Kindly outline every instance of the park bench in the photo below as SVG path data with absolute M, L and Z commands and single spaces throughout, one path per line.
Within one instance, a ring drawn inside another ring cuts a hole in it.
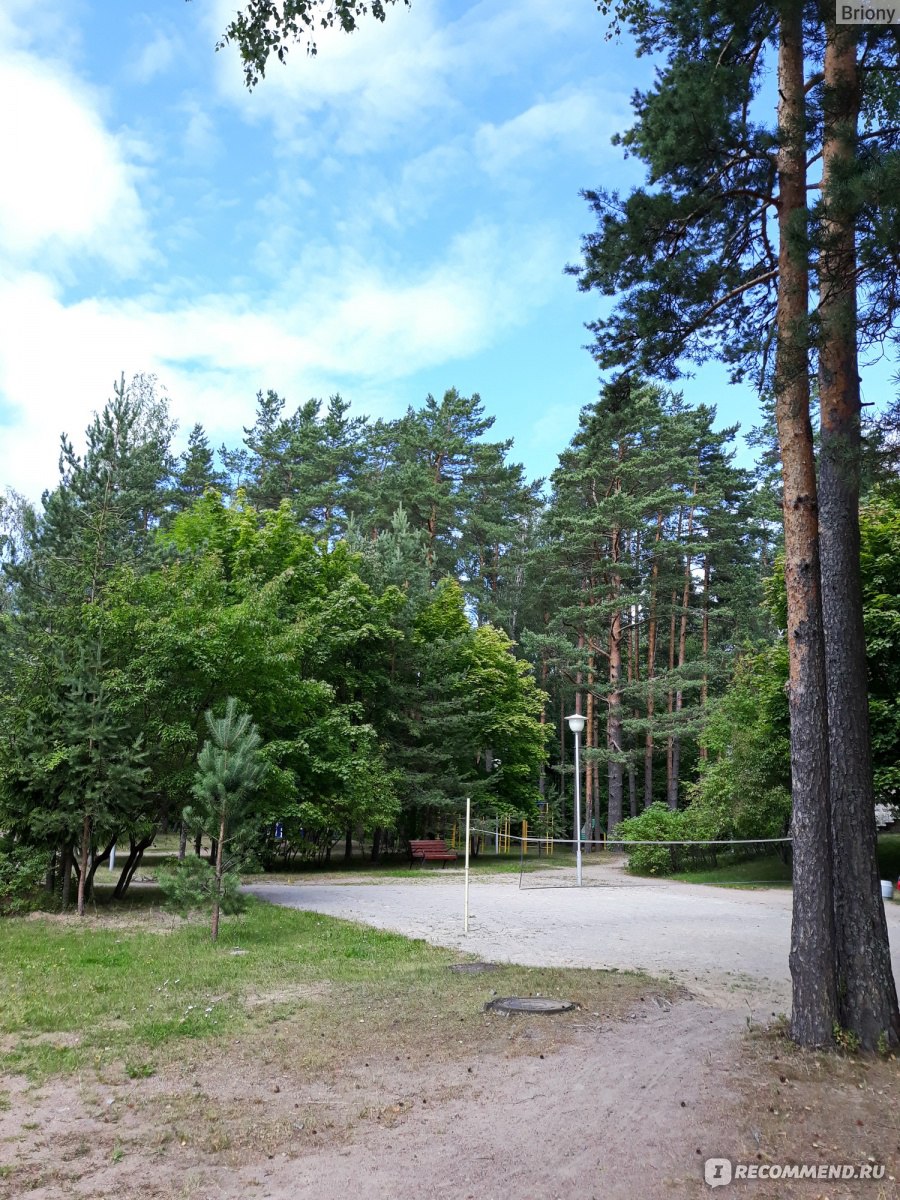
M 457 857 L 456 852 L 447 848 L 446 842 L 442 839 L 420 839 L 409 842 L 411 862 L 419 861 L 423 865 L 429 861 L 440 861 L 442 865 L 449 861 L 455 861 Z

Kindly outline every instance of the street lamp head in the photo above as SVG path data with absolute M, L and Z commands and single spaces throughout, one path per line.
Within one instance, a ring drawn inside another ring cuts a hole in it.
M 565 718 L 572 733 L 576 735 L 582 733 L 585 727 L 586 721 L 584 716 L 580 714 L 573 714 Z

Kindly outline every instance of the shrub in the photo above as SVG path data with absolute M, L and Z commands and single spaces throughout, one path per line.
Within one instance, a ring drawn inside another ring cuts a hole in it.
M 44 851 L 6 838 L 0 840 L 0 914 L 9 915 L 27 911 L 34 907 L 48 864 L 48 854 Z
M 618 827 L 614 838 L 623 842 L 630 870 L 638 874 L 667 875 L 696 866 L 715 864 L 718 852 L 717 847 L 677 845 L 636 845 L 629 847 L 629 842 L 670 842 L 707 841 L 722 836 L 716 817 L 707 811 L 689 807 L 683 810 L 671 811 L 665 804 L 657 802 L 646 809 L 640 815 L 625 820 Z

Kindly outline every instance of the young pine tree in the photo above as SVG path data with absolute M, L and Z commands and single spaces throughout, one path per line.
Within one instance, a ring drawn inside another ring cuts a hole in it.
M 198 825 L 216 842 L 216 851 L 211 930 L 212 941 L 217 941 L 225 874 L 228 868 L 224 853 L 226 842 L 235 842 L 246 829 L 251 814 L 249 802 L 262 781 L 265 769 L 259 753 L 263 740 L 249 714 L 241 712 L 235 697 L 228 697 L 224 716 L 217 718 L 210 709 L 204 715 L 210 735 L 200 751 L 193 793 L 197 804 L 185 815 L 188 823 Z

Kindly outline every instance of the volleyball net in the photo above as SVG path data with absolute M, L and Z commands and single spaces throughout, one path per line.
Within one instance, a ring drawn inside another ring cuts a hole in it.
M 476 854 L 480 852 L 518 860 L 520 889 L 579 887 L 645 887 L 654 880 L 660 884 L 673 877 L 736 886 L 783 886 L 791 884 L 791 838 L 731 839 L 648 841 L 582 837 L 579 869 L 578 841 L 544 834 L 515 835 L 508 828 L 499 835 L 496 825 L 477 824 L 470 830 Z

